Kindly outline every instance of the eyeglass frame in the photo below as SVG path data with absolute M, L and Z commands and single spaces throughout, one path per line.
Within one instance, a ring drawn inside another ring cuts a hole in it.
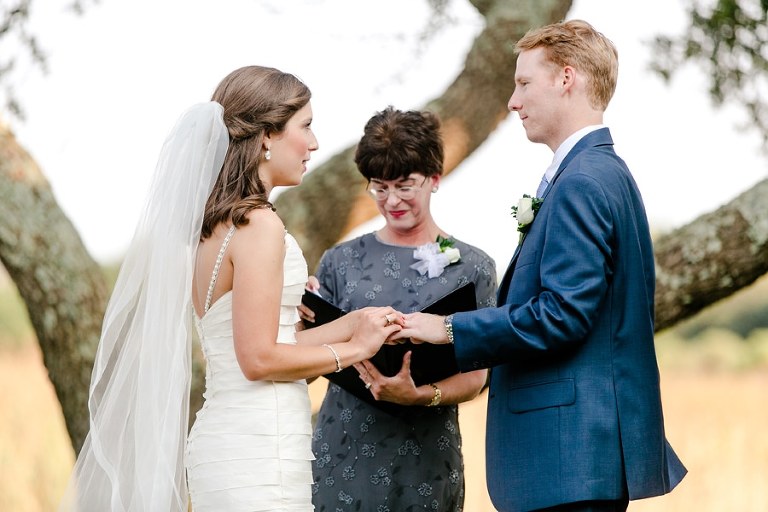
M 425 175 L 421 184 L 417 185 L 407 185 L 398 187 L 397 185 L 393 185 L 395 196 L 404 201 L 409 201 L 414 199 L 419 191 L 424 185 L 429 178 L 430 177 Z M 390 185 L 386 185 L 386 188 L 370 188 L 373 182 L 369 179 L 366 190 L 373 199 L 378 202 L 384 202 L 388 200 L 391 193 L 391 189 Z M 409 175 L 406 180 L 415 180 L 418 178 L 413 178 Z M 405 189 L 406 196 L 404 197 L 401 195 Z M 379 197 L 379 193 L 384 193 L 384 197 Z

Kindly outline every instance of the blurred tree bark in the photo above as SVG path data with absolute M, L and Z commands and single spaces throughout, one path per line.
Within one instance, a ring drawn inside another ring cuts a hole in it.
M 717 301 L 751 284 L 768 272 L 768 180 L 763 180 L 725 205 L 710 213 L 701 216 L 692 222 L 657 239 L 654 243 L 656 263 L 656 331 L 661 330 L 691 316 Z
M 107 297 L 107 288 L 105 278 L 99 266 L 88 253 L 74 227 L 58 206 L 49 184 L 32 158 L 17 142 L 7 127 L 0 126 L 0 259 L 15 283 L 26 305 L 31 322 L 42 350 L 44 362 L 59 399 L 72 443 L 78 451 L 88 431 L 87 405 L 90 377 Z
M 24 299 L 76 451 L 80 449 L 88 428 L 87 399 L 90 375 L 108 293 L 104 276 L 83 245 L 78 233 L 57 205 L 49 185 L 30 156 L 19 146 L 9 129 L 0 126 L 0 260 L 7 269 Z M 718 210 L 656 240 L 658 330 L 695 314 L 702 308 L 755 281 L 768 270 L 768 182 L 764 181 Z M 475 150 L 507 115 L 506 102 L 512 91 L 515 59 L 512 50 L 515 41 L 530 28 L 563 19 L 572 3 L 564 0 L 528 1 L 492 0 L 471 0 L 488 24 L 473 44 L 462 71 L 442 96 L 425 105 L 439 114 L 443 120 L 447 174 Z M 363 196 L 363 181 L 352 162 L 353 148 L 347 148 L 310 174 L 302 185 L 283 193 L 277 200 L 278 211 L 305 250 L 312 269 L 323 252 L 352 228 L 377 213 Z M 193 408 L 200 404 L 201 368 L 197 360 L 194 379 Z M 350 201 L 349 189 L 359 183 L 358 192 Z

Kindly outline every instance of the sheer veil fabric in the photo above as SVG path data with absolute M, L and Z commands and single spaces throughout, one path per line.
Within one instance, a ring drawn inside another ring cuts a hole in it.
M 90 386 L 89 403 L 90 430 L 76 462 L 60 511 L 132 511 L 187 511 L 187 492 L 183 459 L 188 429 L 192 324 L 191 285 L 195 254 L 199 241 L 205 204 L 223 164 L 229 141 L 221 104 L 208 102 L 193 106 L 182 115 L 163 145 L 144 210 L 123 263 L 105 315 Z

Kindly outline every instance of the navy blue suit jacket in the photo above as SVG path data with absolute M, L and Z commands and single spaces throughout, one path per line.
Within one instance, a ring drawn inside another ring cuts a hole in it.
M 616 155 L 608 128 L 589 133 L 569 152 L 544 195 L 544 201 L 501 282 L 497 307 L 456 314 L 453 321 L 456 356 L 463 371 L 492 367 L 489 395 L 486 446 L 488 490 L 495 506 L 502 511 L 526 511 L 575 501 L 649 497 L 669 492 L 687 472 L 665 439 L 654 338 L 654 258 L 648 223 L 639 190 L 625 163 Z

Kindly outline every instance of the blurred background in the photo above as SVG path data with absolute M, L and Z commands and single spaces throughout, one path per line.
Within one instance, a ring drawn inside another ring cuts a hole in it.
M 81 2 L 83 15 L 75 15 L 68 0 L 0 0 L 0 15 L 24 5 L 30 10 L 27 30 L 47 56 L 45 72 L 12 41 L 0 40 L 0 55 L 20 54 L 7 80 L 24 112 L 23 118 L 5 108 L 0 117 L 43 170 L 57 201 L 111 281 L 130 240 L 163 138 L 184 108 L 208 99 L 217 82 L 233 68 L 250 64 L 270 65 L 301 77 L 313 91 L 314 128 L 321 146 L 310 163 L 310 169 L 357 142 L 366 119 L 383 107 L 420 108 L 451 84 L 485 21 L 467 0 L 448 1 L 439 31 L 428 31 L 434 12 L 426 0 L 261 2 L 256 0 L 153 0 Z M 689 1 L 650 0 L 638 5 L 594 0 L 575 0 L 567 17 L 587 19 L 616 43 L 621 62 L 618 89 L 606 115 L 619 154 L 625 159 L 640 185 L 654 232 L 663 235 L 724 204 L 766 177 L 761 132 L 746 128 L 746 115 L 735 104 L 713 107 L 702 71 L 692 65 L 678 71 L 668 85 L 649 68 L 660 56 L 649 43 L 656 34 L 676 34 L 685 28 Z M 768 279 L 763 279 L 657 336 L 668 438 L 690 471 L 672 495 L 631 503 L 629 511 L 768 511 L 768 433 Z M 0 268 L 0 390 L 0 490 L 0 511 L 54 511 L 75 457 L 25 307 L 14 284 Z M 479 148 L 445 179 L 432 205 L 441 228 L 488 251 L 502 272 L 516 247 L 515 224 L 509 209 L 523 193 L 532 193 L 552 156 L 548 148 L 528 143 L 517 116 L 510 115 Z M 466 511 L 494 511 L 485 491 L 484 448 L 485 395 L 461 407 L 467 477 Z M 376 228 L 382 221 L 376 218 L 357 227 L 348 237 Z M 316 408 L 326 381 L 320 379 L 311 386 Z

